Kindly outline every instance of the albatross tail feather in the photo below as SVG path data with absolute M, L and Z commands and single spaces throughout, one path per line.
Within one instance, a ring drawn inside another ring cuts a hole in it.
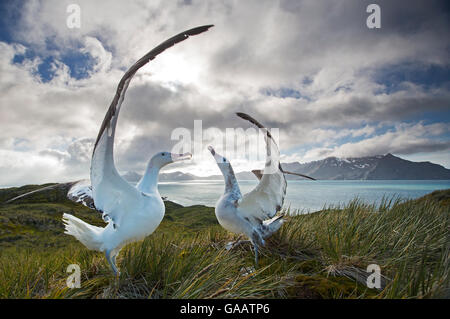
M 63 216 L 63 220 L 65 227 L 65 233 L 73 236 L 86 246 L 88 249 L 100 251 L 102 244 L 101 238 L 100 236 L 103 230 L 103 228 L 91 225 L 72 215 L 64 213 Z

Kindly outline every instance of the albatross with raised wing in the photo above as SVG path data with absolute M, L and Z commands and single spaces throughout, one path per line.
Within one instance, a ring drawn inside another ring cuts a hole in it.
M 135 188 L 120 176 L 115 166 L 113 154 L 115 131 L 119 113 L 128 86 L 132 78 L 139 69 L 165 50 L 173 45 L 186 39 L 191 36 L 206 32 L 212 25 L 205 25 L 185 31 L 167 40 L 156 47 L 136 62 L 125 74 L 119 82 L 116 93 L 103 121 L 96 140 L 91 161 L 90 183 L 85 181 L 60 184 L 53 185 L 39 190 L 40 191 L 54 187 L 60 187 L 67 191 L 68 198 L 101 212 L 103 219 L 108 223 L 106 227 L 93 226 L 70 214 L 63 214 L 63 221 L 65 225 L 65 233 L 74 236 L 89 249 L 105 252 L 108 261 L 115 274 L 119 274 L 116 264 L 116 257 L 122 247 L 128 243 L 142 239 L 153 232 L 159 225 L 165 213 L 165 205 L 157 189 L 158 175 L 161 168 L 171 163 L 192 157 L 191 153 L 181 154 L 173 154 L 169 152 L 161 152 L 154 155 L 148 163 L 145 174 Z M 8 200 L 12 202 L 36 191 Z
M 119 274 L 114 259 L 125 244 L 142 239 L 153 232 L 159 225 L 165 213 L 165 207 L 157 188 L 157 178 L 160 168 L 174 161 L 190 157 L 190 155 L 176 155 L 165 152 L 160 153 L 153 157 L 148 164 L 146 173 L 136 187 L 132 186 L 119 175 L 114 165 L 113 152 L 115 130 L 120 109 L 128 86 L 133 76 L 139 69 L 165 50 L 173 45 L 186 39 L 191 36 L 207 31 L 213 25 L 205 25 L 185 31 L 167 40 L 152 50 L 135 63 L 125 74 L 120 81 L 116 93 L 103 121 L 94 148 L 91 164 L 91 180 L 93 200 L 96 208 L 103 212 L 103 217 L 109 223 L 105 228 L 101 228 L 89 225 L 75 217 L 65 213 L 63 219 L 66 225 L 66 233 L 74 236 L 89 248 L 105 252 L 107 258 L 115 274 Z
M 282 208 L 286 192 L 287 184 L 284 174 L 291 174 L 300 176 L 314 180 L 314 178 L 301 174 L 290 172 L 283 170 L 280 164 L 280 154 L 278 148 L 269 131 L 261 124 L 250 116 L 244 113 L 237 113 L 238 116 L 252 123 L 263 130 L 266 143 L 266 161 L 264 170 L 254 170 L 252 171 L 260 181 L 253 190 L 246 194 L 242 195 L 231 164 L 227 159 L 219 154 L 210 146 L 208 147 L 224 177 L 225 183 L 225 191 L 216 204 L 215 213 L 220 225 L 229 231 L 238 234 L 245 234 L 250 240 L 253 245 L 255 254 L 255 263 L 258 264 L 258 247 L 265 245 L 265 239 L 269 237 L 280 228 L 284 220 L 282 215 L 276 215 Z

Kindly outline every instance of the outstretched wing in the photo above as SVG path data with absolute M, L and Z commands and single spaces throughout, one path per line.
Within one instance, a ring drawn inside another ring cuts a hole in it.
M 286 192 L 287 183 L 284 174 L 281 169 L 280 162 L 280 155 L 278 147 L 269 131 L 260 123 L 250 116 L 244 113 L 237 113 L 238 116 L 249 121 L 264 131 L 265 135 L 267 153 L 264 171 L 256 170 L 252 172 L 258 177 L 259 181 L 258 185 L 251 191 L 243 196 L 238 207 L 241 214 L 256 224 L 273 217 L 281 208 L 283 204 Z
M 104 215 L 108 215 L 113 221 L 115 225 L 120 226 L 120 219 L 128 212 L 135 210 L 140 201 L 142 194 L 120 176 L 114 164 L 113 153 L 115 131 L 119 113 L 126 91 L 131 80 L 134 75 L 139 69 L 165 50 L 173 45 L 186 39 L 190 36 L 198 34 L 206 31 L 213 25 L 207 25 L 191 29 L 183 32 L 165 41 L 149 52 L 135 63 L 125 74 L 120 81 L 113 100 L 106 114 L 100 129 L 94 148 L 91 164 L 91 179 L 94 203 L 97 209 L 103 211 Z
M 27 192 L 14 197 L 6 201 L 5 203 L 8 204 L 12 203 L 18 200 L 30 198 L 39 193 L 43 193 L 48 192 L 48 194 L 43 194 L 43 196 L 48 198 L 50 201 L 55 199 L 55 191 L 56 191 L 62 195 L 75 202 L 79 203 L 92 209 L 96 209 L 93 203 L 92 193 L 92 189 L 90 185 L 88 180 L 80 180 L 82 181 L 63 183 L 55 184 L 37 189 L 33 191 Z M 57 194 L 56 198 L 58 198 Z
M 83 180 L 73 184 L 68 191 L 67 196 L 67 198 L 75 202 L 80 203 L 85 206 L 92 209 L 96 210 L 94 203 L 92 192 L 92 187 L 89 180 Z

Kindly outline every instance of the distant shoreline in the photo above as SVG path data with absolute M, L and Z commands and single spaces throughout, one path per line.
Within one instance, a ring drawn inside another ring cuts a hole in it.
M 319 179 L 314 182 L 334 182 L 332 181 L 341 182 L 345 181 L 352 182 L 428 182 L 426 181 L 435 182 L 444 182 L 448 181 L 450 184 L 450 179 L 397 179 Z M 171 184 L 191 182 L 222 182 L 224 179 L 192 179 L 190 180 L 159 181 L 158 184 Z M 30 185 L 35 186 L 51 184 L 58 184 L 55 182 L 50 182 L 46 183 L 40 184 L 35 184 L 9 185 L 0 185 L 0 189 L 17 188 Z M 249 182 L 247 181 L 257 182 L 257 179 L 238 179 L 238 181 L 242 181 Z M 309 181 L 297 179 L 293 180 L 288 179 L 287 182 L 298 182 Z M 132 184 L 134 184 L 137 182 L 132 182 L 128 181 Z

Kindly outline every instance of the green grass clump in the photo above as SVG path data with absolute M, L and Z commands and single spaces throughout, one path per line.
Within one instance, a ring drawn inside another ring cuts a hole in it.
M 341 207 L 329 207 L 315 213 L 303 215 L 290 214 L 287 221 L 262 249 L 259 265 L 255 270 L 251 245 L 241 245 L 229 251 L 225 249 L 226 243 L 239 237 L 227 232 L 217 224 L 213 208 L 199 205 L 186 207 L 166 201 L 166 216 L 158 229 L 143 241 L 125 246 L 117 259 L 121 274 L 118 278 L 114 277 L 102 253 L 89 251 L 70 236 L 64 235 L 61 217 L 66 211 L 96 225 L 104 225 L 98 213 L 67 200 L 54 190 L 10 204 L 0 205 L 0 298 L 449 298 L 449 204 L 450 190 L 435 192 L 417 200 L 405 201 L 399 200 L 385 201 L 379 205 L 366 204 L 357 199 Z M 366 269 L 369 264 L 379 264 L 383 276 L 381 289 L 369 289 L 366 285 L 367 274 Z M 69 264 L 78 264 L 81 269 L 81 288 L 69 289 L 66 285 L 68 274 L 66 270 Z M 0 198 L 8 199 L 34 189 L 37 185 L 0 191 Z

